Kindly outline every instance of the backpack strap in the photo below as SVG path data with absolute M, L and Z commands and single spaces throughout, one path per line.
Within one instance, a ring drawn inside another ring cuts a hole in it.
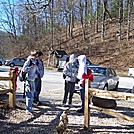
M 32 60 L 30 58 L 30 62 L 29 67 L 32 66 Z
M 39 65 L 39 61 L 37 59 L 36 61 L 36 65 L 38 66 Z

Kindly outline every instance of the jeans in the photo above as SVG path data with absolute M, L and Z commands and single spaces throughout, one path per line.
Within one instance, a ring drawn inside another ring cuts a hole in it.
M 75 86 L 75 82 L 70 82 L 65 80 L 64 94 L 63 103 L 66 103 L 67 101 L 68 93 L 69 95 L 69 100 L 68 104 L 72 104 L 72 99 L 74 92 Z
M 32 106 L 34 94 L 35 86 L 35 82 L 33 81 L 27 81 L 25 82 L 25 86 L 26 100 L 26 111 L 27 109 L 30 113 L 32 110 Z
M 34 98 L 34 102 L 39 102 L 39 95 L 41 91 L 41 78 L 36 78 L 35 81 L 35 87 Z
M 85 98 L 84 100 L 85 96 L 85 88 L 80 86 L 80 95 L 82 103 L 81 108 L 83 111 L 84 109 L 84 102 Z

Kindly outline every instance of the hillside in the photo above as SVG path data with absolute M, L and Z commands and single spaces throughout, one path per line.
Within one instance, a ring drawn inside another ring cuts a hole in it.
M 107 26 L 106 24 L 106 29 L 105 40 L 103 41 L 101 40 L 100 35 L 100 31 L 97 33 L 93 33 L 91 36 L 89 29 L 90 29 L 88 25 L 86 28 L 87 29 L 86 34 L 86 40 L 83 40 L 82 35 L 82 29 L 80 25 L 79 24 L 75 25 L 75 27 L 73 30 L 73 37 L 70 39 L 66 38 L 65 36 L 65 32 L 62 33 L 62 42 L 61 44 L 54 47 L 54 49 L 63 49 L 69 54 L 73 53 L 77 55 L 84 54 L 90 59 L 93 63 L 106 66 L 110 66 L 117 70 L 119 72 L 128 72 L 128 68 L 134 67 L 134 23 L 131 27 L 130 38 L 131 39 L 127 40 L 126 33 L 127 26 L 125 22 L 124 23 L 124 27 L 122 27 L 122 39 L 123 40 L 119 41 L 117 33 L 117 26 L 116 22 L 109 22 Z M 55 36 L 56 39 L 56 37 L 58 33 Z M 40 39 L 40 43 L 42 42 Z M 48 41 L 49 40 L 45 41 L 48 42 Z M 92 43 L 89 42 L 92 41 Z
M 85 41 L 83 38 L 83 34 L 82 27 L 80 23 L 77 23 L 74 25 L 72 37 L 67 36 L 67 27 L 63 26 L 62 26 L 60 30 L 54 30 L 54 40 L 53 49 L 64 50 L 69 54 L 73 53 L 76 55 L 85 54 L 89 60 L 91 60 L 92 63 L 107 66 L 111 66 L 119 72 L 123 72 L 127 73 L 128 72 L 128 68 L 134 67 L 134 23 L 131 23 L 131 28 L 129 40 L 127 40 L 127 20 L 126 22 L 124 21 L 122 25 L 122 40 L 119 40 L 118 31 L 118 25 L 117 20 L 107 20 L 106 24 L 105 37 L 104 41 L 101 40 L 101 25 L 99 25 L 99 30 L 97 34 L 94 29 L 95 25 L 93 25 L 93 28 L 91 32 L 90 27 L 89 25 L 86 26 L 86 30 Z M 3 35 L 4 35 L 2 31 L 0 37 L 1 41 L 0 45 L 1 49 L 1 57 L 7 59 L 20 56 L 23 57 L 27 57 L 29 54 L 31 49 L 39 49 L 43 51 L 44 55 L 44 62 L 46 67 L 47 65 L 49 52 L 50 48 L 51 40 L 51 32 L 47 32 L 43 35 L 40 36 L 36 42 L 35 42 L 28 37 L 29 38 L 23 39 L 25 40 L 19 43 L 21 44 L 16 46 L 12 45 L 9 39 L 5 39 Z M 53 55 L 51 55 L 50 61 L 50 65 L 53 66 L 52 59 L 53 61 Z M 21 47 L 22 45 L 23 43 L 23 48 Z

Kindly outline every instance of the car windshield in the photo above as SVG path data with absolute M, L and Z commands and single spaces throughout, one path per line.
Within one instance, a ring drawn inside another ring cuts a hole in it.
M 108 70 L 106 68 L 98 67 L 90 67 L 90 69 L 91 69 L 94 76 L 106 76 L 107 72 L 106 70 Z
M 15 58 L 10 58 L 12 59 L 8 59 L 11 61 Z

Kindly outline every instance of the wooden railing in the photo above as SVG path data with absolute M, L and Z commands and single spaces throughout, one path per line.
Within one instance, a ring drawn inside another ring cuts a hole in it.
M 8 99 L 9 103 L 9 107 L 15 107 L 16 105 L 16 94 L 17 80 L 17 74 L 16 69 L 10 69 L 9 76 L 4 77 L 0 76 L 0 81 L 9 81 L 9 86 L 8 87 L 10 88 L 3 88 L 5 87 L 1 88 L 0 89 L 0 95 L 3 94 L 9 93 L 9 101 Z
M 90 81 L 87 79 L 85 83 L 85 100 L 84 115 L 84 126 L 85 128 L 89 128 L 90 126 L 90 111 L 91 109 L 96 110 L 103 113 L 119 118 L 121 118 L 129 121 L 134 122 L 134 117 L 130 117 L 126 115 L 120 113 L 115 110 L 106 108 L 103 108 L 96 106 L 91 105 L 92 98 L 93 96 L 100 97 L 101 95 L 101 99 L 103 97 L 109 99 L 114 98 L 116 100 L 132 100 L 133 102 L 134 98 L 134 94 L 130 93 L 119 92 L 113 91 L 98 90 L 98 89 L 89 88 Z

